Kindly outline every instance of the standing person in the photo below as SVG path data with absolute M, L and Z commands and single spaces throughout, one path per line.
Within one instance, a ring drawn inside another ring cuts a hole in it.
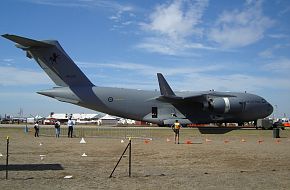
M 39 137 L 39 125 L 38 121 L 36 121 L 34 126 L 35 132 L 35 137 Z
M 55 123 L 56 137 L 57 138 L 59 138 L 60 132 L 60 122 L 57 120 Z
M 71 116 L 70 118 L 69 116 L 68 124 L 67 122 L 68 128 L 68 137 L 71 137 L 72 139 L 73 131 L 73 127 L 74 123 Z
M 177 140 L 178 144 L 179 144 L 179 131 L 181 127 L 181 125 L 178 121 L 177 119 L 174 124 L 173 123 L 172 128 L 175 134 L 175 145 Z

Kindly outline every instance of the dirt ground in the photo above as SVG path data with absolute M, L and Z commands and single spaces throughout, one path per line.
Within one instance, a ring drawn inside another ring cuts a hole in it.
M 86 144 L 80 144 L 81 138 L 68 138 L 64 136 L 58 139 L 51 136 L 42 136 L 35 138 L 32 133 L 24 133 L 22 128 L 0 127 L 0 189 L 79 189 L 138 189 L 142 190 L 153 189 L 261 189 L 290 189 L 290 129 L 281 131 L 280 139 L 272 139 L 272 131 L 255 130 L 251 129 L 235 131 L 225 134 L 217 134 L 203 135 L 199 133 L 197 129 L 181 129 L 181 144 L 174 144 L 172 131 L 168 129 L 149 129 L 153 140 L 132 139 L 132 176 L 128 178 L 128 153 L 126 153 L 112 177 L 109 177 L 114 167 L 128 143 L 128 139 L 103 137 L 85 138 Z M 9 166 L 11 170 L 8 174 L 8 180 L 5 179 L 6 147 L 6 136 L 10 136 L 10 147 Z M 65 179 L 64 176 L 72 176 L 72 179 Z M 81 157 L 85 153 L 88 157 Z

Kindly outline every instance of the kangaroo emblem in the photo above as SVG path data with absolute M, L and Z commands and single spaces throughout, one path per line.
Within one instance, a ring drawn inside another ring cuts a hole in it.
M 56 62 L 58 57 L 60 56 L 55 53 L 53 53 L 51 57 L 48 59 L 50 60 L 52 64 L 56 63 L 58 62 Z

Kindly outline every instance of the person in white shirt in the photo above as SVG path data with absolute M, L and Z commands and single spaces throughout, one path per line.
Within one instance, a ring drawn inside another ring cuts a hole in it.
M 72 119 L 72 117 L 70 117 L 67 124 L 68 126 L 68 138 L 71 137 L 71 139 L 73 135 L 73 131 L 74 123 Z

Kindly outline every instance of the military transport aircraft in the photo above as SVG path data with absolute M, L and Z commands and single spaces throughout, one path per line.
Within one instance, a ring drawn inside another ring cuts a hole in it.
M 222 92 L 213 91 L 191 92 L 174 92 L 169 85 L 161 73 L 157 73 L 160 91 L 150 91 L 130 89 L 95 86 L 77 66 L 66 53 L 57 40 L 51 40 L 39 41 L 14 35 L 4 34 L 3 37 L 15 42 L 17 47 L 25 51 L 28 58 L 33 58 L 57 86 L 51 89 L 38 92 L 39 94 L 54 98 L 60 101 L 77 105 L 94 110 L 121 117 L 164 125 L 172 124 L 176 119 L 182 124 L 197 123 L 224 123 L 229 122 L 242 123 L 248 121 L 252 121 L 269 116 L 273 111 L 273 106 L 263 98 L 254 94 L 246 93 Z

